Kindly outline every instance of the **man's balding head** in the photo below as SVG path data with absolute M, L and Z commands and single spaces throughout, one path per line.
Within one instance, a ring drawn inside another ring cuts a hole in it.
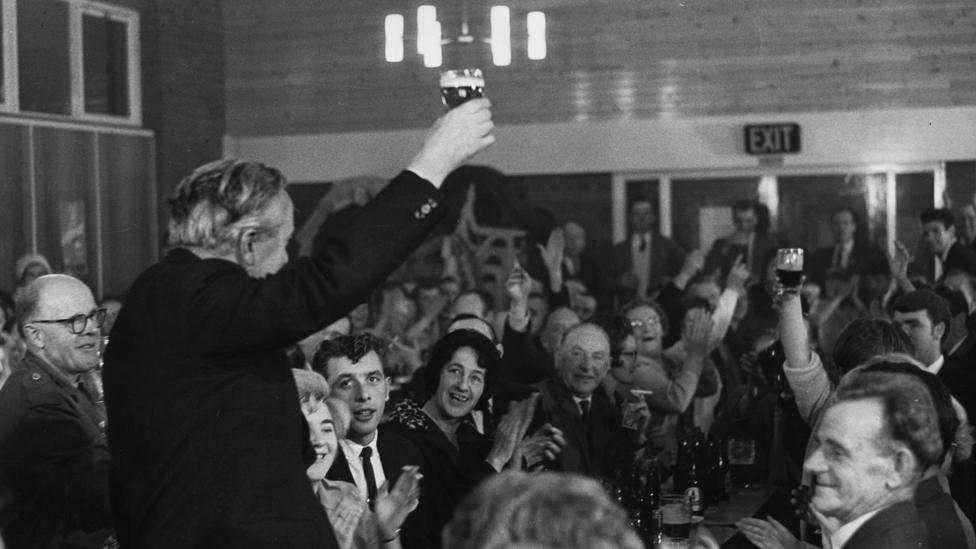
M 20 290 L 15 298 L 17 319 L 23 330 L 29 351 L 68 374 L 82 373 L 96 367 L 99 360 L 100 326 L 105 314 L 98 314 L 92 292 L 82 281 L 67 275 L 55 274 L 40 277 Z M 80 316 L 86 318 L 82 327 L 80 320 L 73 323 L 70 319 Z

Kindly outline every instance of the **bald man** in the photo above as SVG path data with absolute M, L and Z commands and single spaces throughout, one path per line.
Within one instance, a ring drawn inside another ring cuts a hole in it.
M 97 308 L 92 293 L 84 283 L 73 277 L 58 274 L 41 276 L 20 290 L 15 298 L 17 320 L 24 334 L 28 352 L 23 360 L 0 390 L 0 493 L 7 493 L 10 499 L 0 506 L 0 523 L 6 543 L 12 548 L 38 548 L 70 546 L 98 546 L 110 535 L 111 519 L 108 490 L 109 453 L 104 432 L 104 418 L 81 383 L 82 375 L 97 367 L 99 360 L 100 329 L 105 320 L 105 310 Z

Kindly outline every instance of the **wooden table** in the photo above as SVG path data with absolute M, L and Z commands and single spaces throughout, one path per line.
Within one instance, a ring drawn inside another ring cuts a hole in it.
M 748 487 L 735 491 L 728 500 L 705 510 L 703 523 L 714 536 L 720 545 L 724 544 L 738 532 L 734 525 L 735 522 L 744 517 L 752 517 L 763 505 L 775 491 L 774 487 L 769 485 L 751 485 Z

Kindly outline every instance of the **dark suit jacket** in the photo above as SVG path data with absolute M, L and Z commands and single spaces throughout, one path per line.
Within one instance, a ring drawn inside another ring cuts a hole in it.
M 832 245 L 815 251 L 805 262 L 805 270 L 809 279 L 823 287 L 827 271 L 831 269 L 833 264 L 836 245 Z M 886 261 L 885 255 L 879 248 L 867 243 L 855 241 L 848 263 L 847 272 L 852 275 L 861 273 L 866 265 L 882 260 Z
M 391 490 L 400 476 L 403 467 L 409 465 L 417 465 L 422 466 L 422 458 L 419 449 L 407 439 L 393 431 L 386 425 L 382 425 L 377 433 L 377 447 L 385 476 L 388 483 L 388 489 Z M 421 516 L 422 509 L 417 509 L 408 516 L 402 527 L 400 538 L 403 549 L 423 548 L 425 536 L 423 529 L 424 521 Z M 342 481 L 355 484 L 344 451 L 337 451 L 335 460 L 327 475 L 327 479 Z M 425 474 L 422 468 L 421 474 Z
M 961 270 L 972 276 L 976 276 L 976 252 L 957 240 L 950 248 L 943 266 L 943 276 L 954 270 Z M 928 280 L 934 282 L 935 264 L 935 256 L 923 245 L 924 253 L 920 253 L 910 267 L 912 273 L 924 276 Z
M 944 491 L 940 485 L 938 477 L 933 476 L 920 482 L 915 490 L 914 501 L 920 518 L 928 528 L 931 548 L 964 548 L 968 546 L 965 530 L 972 531 L 972 526 L 966 516 L 958 510 L 952 496 Z
M 421 451 L 424 475 L 421 485 L 420 503 L 418 509 L 426 523 L 426 534 L 423 547 L 441 547 L 440 532 L 451 518 L 455 507 L 483 480 L 496 472 L 485 460 L 492 446 L 492 439 L 477 432 L 473 425 L 462 423 L 457 430 L 458 447 L 454 446 L 451 442 L 420 408 L 419 404 L 413 401 L 400 402 L 391 416 L 390 428 L 415 444 Z
M 862 525 L 841 549 L 927 549 L 932 547 L 929 543 L 929 533 L 925 524 L 920 520 L 914 501 L 907 501 L 885 508 Z
M 104 433 L 104 420 L 88 395 L 77 389 L 58 371 L 30 352 L 0 390 L 0 493 L 7 493 L 10 500 L 0 503 L 0 527 L 4 540 L 11 549 L 60 547 L 59 543 L 81 543 L 84 538 L 97 542 L 109 536 L 111 525 L 108 481 L 110 457 Z
M 609 279 L 603 284 L 605 294 L 599 303 L 601 310 L 615 310 L 620 306 L 638 297 L 634 288 L 629 288 L 621 284 L 621 277 L 634 269 L 632 252 L 633 248 L 632 241 L 633 235 L 628 235 L 628 239 L 613 246 L 611 257 L 611 264 L 608 270 Z M 656 233 L 651 233 L 651 267 L 649 275 L 649 289 L 652 289 L 678 273 L 683 265 L 686 253 L 680 246 L 671 239 Z
M 559 376 L 554 376 L 534 386 L 541 394 L 537 410 L 537 418 L 529 432 L 534 432 L 537 424 L 548 422 L 561 430 L 567 442 L 557 460 L 554 469 L 577 473 L 603 479 L 610 478 L 614 468 L 622 464 L 629 463 L 638 447 L 628 441 L 622 426 L 622 416 L 603 390 L 599 388 L 591 396 L 590 425 L 586 427 L 580 417 L 580 412 L 568 388 Z
M 337 319 L 368 298 L 370 291 L 400 264 L 442 217 L 439 191 L 412 173 L 402 172 L 317 256 L 292 260 L 277 273 L 261 279 L 251 278 L 240 265 L 219 259 L 201 259 L 185 249 L 173 250 L 136 280 L 116 321 L 105 359 L 104 386 L 109 418 L 108 435 L 113 454 L 112 472 L 113 504 L 121 543 L 127 547 L 336 547 L 336 540 L 323 509 L 311 491 L 304 471 L 314 457 L 284 348 Z
M 968 417 L 972 418 L 976 412 L 976 364 L 962 361 L 957 358 L 947 357 L 937 376 L 943 381 L 953 397 L 955 397 L 966 412 Z M 976 454 L 964 462 L 955 464 L 949 479 L 952 496 L 966 515 L 972 519 L 976 514 Z

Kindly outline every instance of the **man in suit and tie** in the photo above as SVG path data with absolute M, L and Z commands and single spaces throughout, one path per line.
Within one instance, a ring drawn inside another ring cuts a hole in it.
M 810 503 L 811 507 L 840 525 L 826 533 L 832 549 L 922 549 L 930 547 L 928 529 L 919 516 L 913 499 L 916 487 L 930 467 L 939 465 L 943 447 L 936 408 L 928 388 L 923 381 L 914 377 L 883 372 L 866 372 L 855 376 L 846 376 L 838 387 L 832 404 L 826 410 L 814 436 L 816 447 L 804 463 L 805 472 L 816 478 Z
M 827 271 L 832 269 L 844 272 L 849 275 L 859 275 L 862 271 L 863 267 L 873 261 L 884 260 L 884 254 L 881 250 L 867 243 L 861 234 L 862 228 L 859 216 L 852 208 L 845 206 L 834 211 L 831 217 L 831 229 L 834 242 L 831 246 L 815 251 L 807 263 L 811 280 L 824 287 Z
M 894 311 L 893 322 L 907 334 L 915 349 L 914 357 L 924 365 L 924 369 L 934 374 L 942 380 L 952 395 L 966 411 L 967 417 L 975 417 L 976 411 L 976 376 L 970 364 L 947 359 L 942 350 L 943 341 L 948 337 L 952 320 L 947 301 L 931 290 L 916 290 L 900 296 L 893 304 Z M 972 457 L 968 462 L 955 467 L 957 473 L 949 477 L 953 496 L 963 511 L 970 517 L 976 515 L 976 486 L 971 481 L 974 461 Z
M 395 484 L 403 468 L 409 465 L 421 465 L 421 453 L 413 443 L 394 432 L 380 427 L 389 397 L 391 379 L 385 375 L 380 354 L 384 343 L 368 332 L 325 340 L 312 360 L 313 368 L 324 376 L 330 387 L 330 396 L 343 400 L 349 407 L 352 417 L 346 438 L 339 441 L 340 451 L 327 475 L 327 479 L 345 481 L 354 484 L 368 504 L 372 505 L 379 490 L 386 484 L 391 487 Z M 405 547 L 422 546 L 416 538 L 423 530 L 415 528 L 416 511 L 406 520 L 401 538 Z
M 631 229 L 630 238 L 613 246 L 610 270 L 610 279 L 606 281 L 606 294 L 600 301 L 600 308 L 610 310 L 615 309 L 632 300 L 645 298 L 666 280 L 676 275 L 684 263 L 685 251 L 671 239 L 654 231 L 657 221 L 657 215 L 655 206 L 648 197 L 638 196 L 629 201 L 629 218 Z
M 585 322 L 568 329 L 557 353 L 557 374 L 536 385 L 540 393 L 539 409 L 544 419 L 535 423 L 549 422 L 563 433 L 566 444 L 558 458 L 556 467 L 562 470 L 607 479 L 617 463 L 626 463 L 646 442 L 644 431 L 651 414 L 643 399 L 633 404 L 633 429 L 623 428 L 621 413 L 601 388 L 601 384 L 610 367 L 610 354 L 609 337 L 603 329 L 595 324 Z
M 976 252 L 966 246 L 957 238 L 954 217 L 950 209 L 944 208 L 934 208 L 923 211 L 920 215 L 923 231 L 923 239 L 926 250 L 930 253 L 920 255 L 912 265 L 912 270 L 922 275 L 929 281 L 935 283 L 940 281 L 951 272 L 958 271 L 964 272 L 970 276 L 976 276 Z

